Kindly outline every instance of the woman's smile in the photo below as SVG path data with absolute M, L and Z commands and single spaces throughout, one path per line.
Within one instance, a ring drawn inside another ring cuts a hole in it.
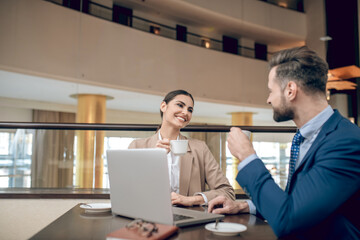
M 187 120 L 187 118 L 183 116 L 176 116 L 176 118 L 183 122 L 186 122 Z
M 184 95 L 178 95 L 172 100 L 168 103 L 167 104 L 163 102 L 161 108 L 161 109 L 163 113 L 163 124 L 167 125 L 168 124 L 172 125 L 177 128 L 182 128 L 186 126 L 190 121 L 192 116 L 193 108 L 193 103 L 192 99 L 188 96 Z

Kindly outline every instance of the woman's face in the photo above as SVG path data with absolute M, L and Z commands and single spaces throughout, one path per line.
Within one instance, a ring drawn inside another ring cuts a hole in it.
M 168 125 L 172 126 L 176 128 L 182 128 L 189 124 L 190 121 L 192 117 L 193 107 L 193 103 L 192 99 L 188 96 L 184 95 L 177 95 L 177 96 L 167 103 L 163 102 L 161 104 L 160 109 L 163 113 L 163 117 L 162 124 L 163 126 Z

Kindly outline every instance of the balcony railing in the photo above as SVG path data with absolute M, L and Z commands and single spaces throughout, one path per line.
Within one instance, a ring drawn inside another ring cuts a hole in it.
M 92 1 L 68 0 L 44 0 L 56 4 L 71 8 L 78 11 L 103 19 L 117 23 L 119 22 L 113 20 L 113 8 Z M 149 20 L 139 16 L 131 15 L 125 25 L 132 28 L 154 34 L 159 36 L 168 38 L 177 40 L 177 32 L 176 28 L 157 22 Z M 190 32 L 186 32 L 185 36 L 186 40 L 182 42 L 205 48 L 212 50 L 223 51 L 223 41 L 209 37 Z M 261 54 L 261 57 L 257 57 L 255 52 L 255 48 L 239 45 L 238 43 L 236 51 L 232 50 L 230 53 L 236 54 L 244 57 L 253 58 L 266 61 L 270 58 L 273 53 L 269 52 L 265 52 Z

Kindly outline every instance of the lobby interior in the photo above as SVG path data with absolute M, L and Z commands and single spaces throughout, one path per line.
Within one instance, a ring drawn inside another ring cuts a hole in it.
M 160 122 L 159 105 L 167 92 L 177 89 L 185 89 L 195 97 L 195 110 L 191 124 L 202 127 L 239 125 L 281 127 L 295 127 L 292 122 L 277 123 L 273 120 L 271 107 L 266 103 L 268 70 L 267 62 L 273 53 L 284 48 L 306 45 L 328 61 L 330 69 L 359 65 L 359 1 L 351 0 L 347 6 L 337 5 L 328 0 L 242 0 L 225 2 L 214 0 L 45 0 L 0 0 L 0 112 L 0 122 L 5 124 L 42 122 L 46 123 L 85 123 L 75 120 L 81 111 L 80 95 L 105 96 L 101 124 L 125 124 L 156 125 Z M 79 202 L 100 202 L 109 201 L 103 199 L 49 198 L 45 199 L 21 197 L 0 197 L 0 235 L 7 239 L 27 239 Z M 328 89 L 330 105 L 356 124 L 360 124 L 360 101 L 359 78 L 340 79 L 352 82 L 350 89 L 340 87 Z M 289 142 L 290 136 L 256 134 L 253 140 L 259 142 L 271 141 L 274 137 L 281 142 Z M 17 129 L 1 128 L 0 133 L 15 133 Z M 1 186 L 3 196 L 12 187 Z M 107 131 L 108 138 L 117 135 L 112 131 Z M 14 226 L 23 226 L 21 232 Z M 343 28 L 338 22 L 341 17 Z M 142 135 L 133 134 L 136 138 Z

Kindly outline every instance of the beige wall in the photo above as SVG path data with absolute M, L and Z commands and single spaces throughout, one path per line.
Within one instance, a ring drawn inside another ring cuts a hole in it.
M 306 45 L 310 48 L 318 53 L 322 58 L 326 60 L 326 42 L 320 40 L 320 37 L 326 36 L 326 21 L 324 5 L 324 0 L 304 0 L 304 7 L 306 14 L 306 22 L 307 30 Z
M 66 212 L 79 203 L 108 202 L 111 200 L 87 199 L 0 199 L 0 239 L 13 240 L 17 240 L 28 239 Z
M 305 39 L 306 35 L 306 17 L 304 13 L 289 10 L 270 4 L 259 1 L 249 0 L 225 0 L 227 2 L 215 0 L 185 0 L 185 1 L 198 7 L 236 19 L 241 20 L 244 27 L 254 28 L 263 30 L 263 35 L 267 32 L 276 32 L 279 34 L 284 34 L 288 36 L 292 36 L 299 39 Z
M 9 122 L 13 121 L 18 122 L 31 122 L 32 120 L 32 110 L 30 109 L 26 109 L 13 107 L 1 106 L 0 104 L 0 112 L 3 113 L 7 113 L 5 114 L 0 114 L 0 121 Z M 0 100 L 1 102 L 1 97 Z
M 225 53 L 207 50 L 203 48 L 156 36 L 84 14 L 41 0 L 14 0 L 12 1 L 0 1 L 0 33 L 2 37 L 0 41 L 0 69 L 15 71 L 75 82 L 82 82 L 101 86 L 159 94 L 163 94 L 175 88 L 189 89 L 198 100 L 205 100 L 222 103 L 239 104 L 249 106 L 266 107 L 267 86 L 267 66 L 266 62 Z

